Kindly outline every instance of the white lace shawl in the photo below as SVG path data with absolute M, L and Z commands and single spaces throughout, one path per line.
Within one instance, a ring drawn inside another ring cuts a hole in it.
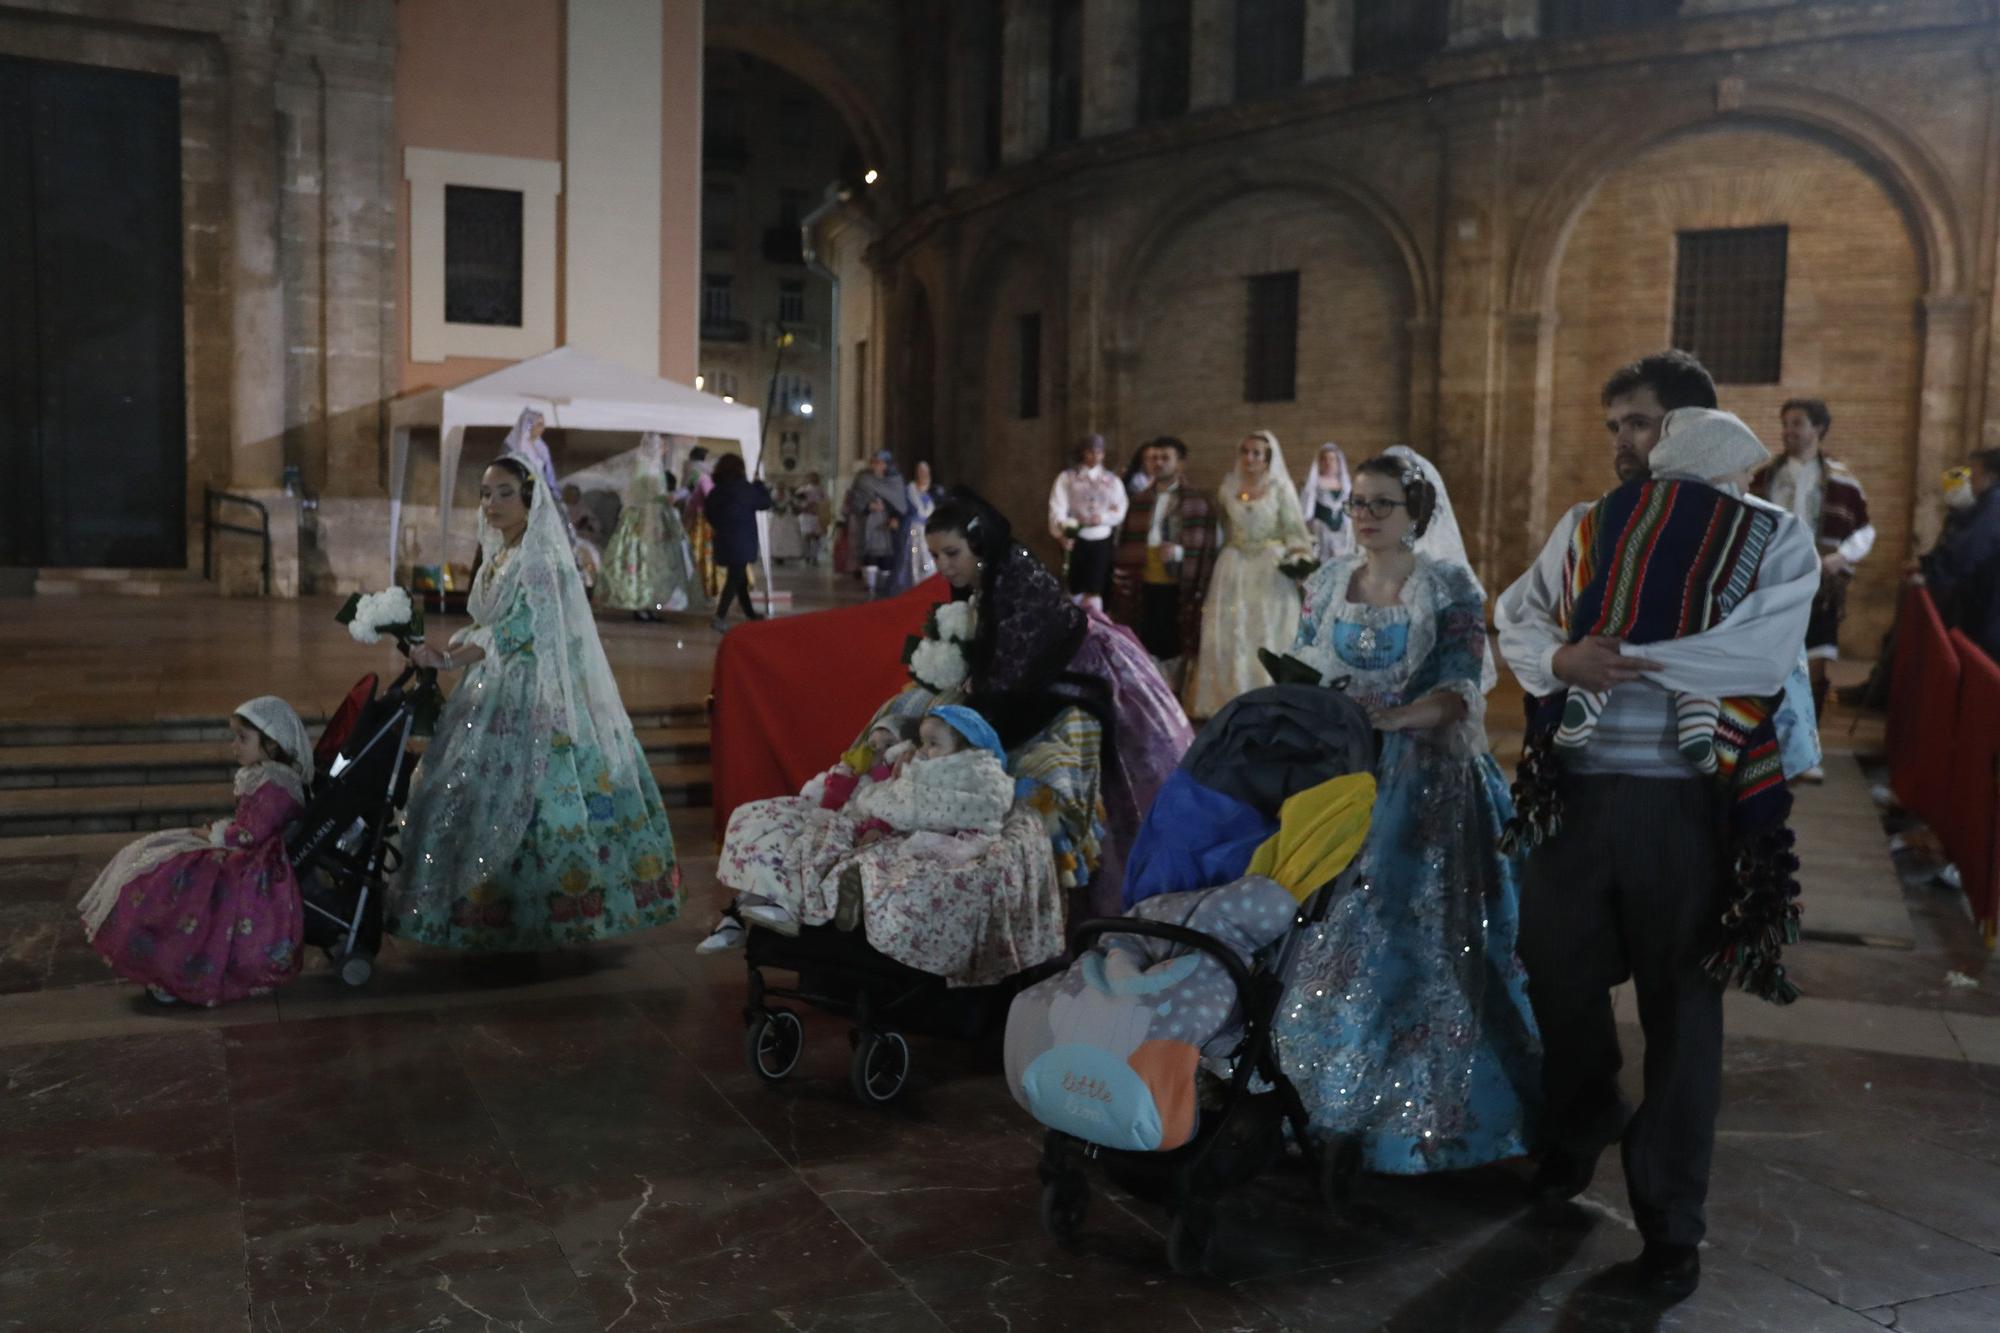
M 896 778 L 858 790 L 849 808 L 858 818 L 877 818 L 900 831 L 974 832 L 997 834 L 1014 799 L 1014 782 L 997 757 L 985 749 L 969 749 L 932 759 L 913 759 Z

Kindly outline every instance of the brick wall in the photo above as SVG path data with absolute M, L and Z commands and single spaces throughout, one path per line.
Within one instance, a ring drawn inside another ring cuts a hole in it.
M 1264 428 L 1276 432 L 1295 480 L 1320 441 L 1339 441 L 1356 461 L 1403 439 L 1408 415 L 1408 321 L 1414 311 L 1401 264 L 1370 223 L 1333 202 L 1285 190 L 1246 194 L 1194 220 L 1169 242 L 1138 279 L 1135 319 L 1137 338 L 1126 411 L 1130 438 L 1114 442 L 1124 452 L 1137 440 L 1170 433 L 1189 443 L 1191 475 L 1203 488 L 1218 485 L 1245 433 Z M 1244 402 L 1248 275 L 1288 270 L 1301 273 L 1296 401 Z

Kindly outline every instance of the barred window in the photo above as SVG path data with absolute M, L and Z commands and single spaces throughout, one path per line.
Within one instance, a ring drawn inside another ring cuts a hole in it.
M 1140 13 L 1138 118 L 1141 124 L 1178 117 L 1188 109 L 1190 98 L 1191 39 L 1192 29 L 1191 0 L 1142 0 Z
M 519 328 L 523 323 L 523 223 L 524 195 L 522 191 L 446 184 L 444 188 L 445 234 L 445 322 Z
M 1783 226 L 1680 232 L 1675 283 L 1673 345 L 1697 356 L 1720 384 L 1771 384 L 1781 379 L 1788 229 Z
M 1248 299 L 1244 398 L 1250 402 L 1294 401 L 1296 394 L 1296 371 L 1299 304 L 1299 272 L 1293 271 L 1250 276 L 1247 281 Z
M 1449 0 L 1358 0 L 1355 9 L 1354 25 L 1353 66 L 1358 71 L 1396 67 L 1419 62 L 1443 50 L 1449 37 Z
M 1297 87 L 1303 79 L 1304 0 L 1238 0 L 1236 11 L 1235 94 L 1240 101 Z
M 1038 419 L 1040 414 L 1041 361 L 1041 317 L 1038 312 L 1017 316 L 1018 417 L 1023 420 Z

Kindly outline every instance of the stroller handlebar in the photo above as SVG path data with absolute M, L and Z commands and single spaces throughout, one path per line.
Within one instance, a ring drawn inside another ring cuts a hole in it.
M 1072 949 L 1079 954 L 1085 952 L 1102 936 L 1110 934 L 1144 936 L 1182 945 L 1210 955 L 1223 965 L 1240 993 L 1246 993 L 1251 983 L 1250 970 L 1232 948 L 1213 936 L 1185 926 L 1139 918 L 1092 918 L 1079 923 L 1071 933 Z

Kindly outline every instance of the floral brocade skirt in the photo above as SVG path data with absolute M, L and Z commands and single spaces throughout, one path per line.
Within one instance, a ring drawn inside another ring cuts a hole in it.
M 476 952 L 529 952 L 580 945 L 666 924 L 678 916 L 681 880 L 663 801 L 642 753 L 637 758 L 637 781 L 622 785 L 614 781 L 601 751 L 559 736 L 535 795 L 534 812 L 512 856 L 461 891 L 411 890 L 407 883 L 393 902 L 387 925 L 392 932 L 422 943 Z M 406 859 L 414 863 L 422 855 L 423 829 L 413 826 L 405 842 Z M 432 884 L 465 883 L 471 876 L 434 875 Z

